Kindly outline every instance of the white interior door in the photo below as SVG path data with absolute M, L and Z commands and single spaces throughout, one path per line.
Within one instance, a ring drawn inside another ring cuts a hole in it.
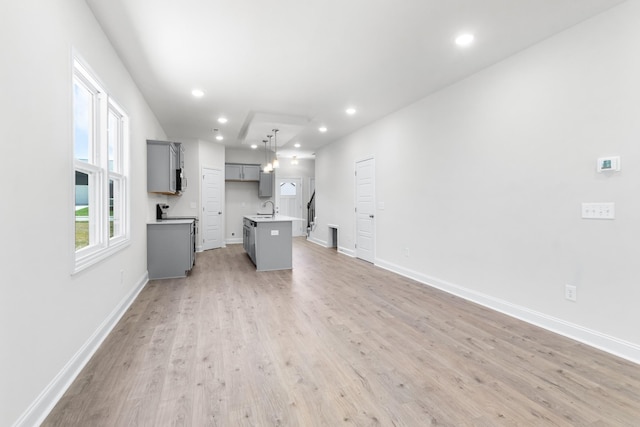
M 279 214 L 303 219 L 302 178 L 278 178 L 276 185 L 276 204 Z M 303 230 L 305 222 L 301 220 L 292 222 L 292 236 L 304 236 Z
M 207 168 L 203 168 L 202 196 L 203 212 L 200 229 L 202 238 L 202 250 L 214 249 L 222 247 L 222 188 L 223 178 L 222 171 L 215 169 Z
M 375 192 L 375 167 L 374 158 L 356 162 L 356 257 L 373 263 L 375 256 L 375 225 L 374 218 L 375 202 L 374 198 Z

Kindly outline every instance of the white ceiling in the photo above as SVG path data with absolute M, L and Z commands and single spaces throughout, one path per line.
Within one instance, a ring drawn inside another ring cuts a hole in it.
M 168 136 L 173 139 L 192 138 L 214 141 L 214 127 L 223 136 L 225 145 L 238 148 L 261 142 L 272 128 L 278 128 L 278 146 L 282 156 L 310 156 L 316 149 L 423 97 L 472 74 L 554 34 L 622 2 L 617 0 L 222 0 L 86 0 L 134 78 Z M 464 31 L 474 32 L 477 41 L 470 47 L 461 49 L 452 42 L 455 36 Z M 198 99 L 190 95 L 193 88 L 205 90 L 205 96 Z M 356 115 L 348 116 L 344 111 L 350 105 L 358 109 Z M 225 125 L 215 122 L 220 115 L 229 119 Z M 317 131 L 321 124 L 329 128 L 325 134 Z M 303 145 L 298 149 L 293 147 L 294 141 Z

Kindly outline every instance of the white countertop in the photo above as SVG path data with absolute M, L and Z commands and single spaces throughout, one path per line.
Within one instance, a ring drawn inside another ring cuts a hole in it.
M 165 220 L 151 220 L 146 223 L 149 224 L 160 224 L 164 225 L 169 224 L 189 224 L 193 223 L 196 219 L 169 219 Z
M 252 221 L 260 223 L 267 222 L 282 222 L 303 221 L 306 219 L 276 214 L 274 217 L 267 215 L 247 215 L 243 217 Z

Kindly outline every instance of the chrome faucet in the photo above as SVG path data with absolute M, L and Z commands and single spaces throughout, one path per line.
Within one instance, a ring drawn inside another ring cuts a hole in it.
M 271 203 L 272 209 L 271 216 L 274 217 L 275 215 L 275 206 L 273 202 L 274 201 L 268 200 L 263 203 L 262 207 L 266 207 L 267 203 Z

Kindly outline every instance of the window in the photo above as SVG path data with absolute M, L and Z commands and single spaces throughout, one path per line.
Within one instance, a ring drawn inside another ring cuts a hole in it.
M 296 183 L 292 182 L 282 182 L 280 185 L 280 196 L 296 196 Z
M 106 257 L 129 242 L 127 185 L 128 179 L 128 137 L 129 127 L 128 118 L 125 113 L 106 93 L 93 75 L 77 59 L 74 63 L 73 84 L 73 119 L 75 204 L 74 208 L 75 226 L 75 242 L 74 273 Z

